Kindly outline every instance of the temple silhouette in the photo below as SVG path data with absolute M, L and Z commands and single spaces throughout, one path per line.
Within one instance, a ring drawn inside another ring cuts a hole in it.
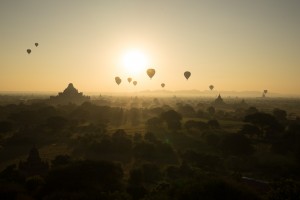
M 222 106 L 226 105 L 226 104 L 222 98 L 220 94 L 218 96 L 212 104 L 216 106 Z
M 49 167 L 48 163 L 46 162 L 41 159 L 37 148 L 33 147 L 30 151 L 28 157 L 26 161 L 20 161 L 18 167 L 21 173 L 22 174 L 26 177 L 28 177 L 36 175 L 44 176 L 48 173 Z
M 67 104 L 71 103 L 78 104 L 82 104 L 83 102 L 90 101 L 90 97 L 88 96 L 83 95 L 83 93 L 82 92 L 78 92 L 78 90 L 74 87 L 72 83 L 69 83 L 68 87 L 62 92 L 59 92 L 57 96 L 50 96 L 50 103 L 53 104 Z

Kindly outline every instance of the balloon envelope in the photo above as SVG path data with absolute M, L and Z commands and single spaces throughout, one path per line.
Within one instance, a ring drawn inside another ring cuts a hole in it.
M 137 85 L 137 81 L 133 81 L 133 85 L 136 86 Z
M 164 82 L 163 84 L 162 82 L 161 87 L 164 88 L 165 86 Z
M 184 75 L 187 80 L 188 80 L 191 75 L 192 74 L 188 71 L 184 72 Z
M 210 90 L 213 90 L 215 88 L 213 87 L 215 86 L 211 85 L 209 86 Z
M 265 95 L 268 91 L 269 90 L 264 90 Z
M 27 49 L 27 53 L 30 54 L 31 53 L 31 49 Z
M 120 77 L 115 77 L 115 81 L 118 85 L 122 82 L 121 81 Z
M 147 74 L 150 78 L 151 79 L 155 74 L 155 69 L 147 69 Z
M 127 78 L 128 82 L 131 83 L 132 79 L 133 78 L 128 77 L 130 78 Z
M 37 43 L 35 43 L 36 48 L 39 44 Z

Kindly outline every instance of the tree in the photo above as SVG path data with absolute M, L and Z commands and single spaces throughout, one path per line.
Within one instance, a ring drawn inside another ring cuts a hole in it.
M 213 120 L 209 120 L 207 123 L 208 127 L 212 128 L 213 129 L 219 129 L 220 128 L 220 124 L 219 123 L 216 119 L 211 119 Z
M 278 108 L 276 108 L 273 110 L 273 114 L 278 121 L 282 121 L 282 122 L 286 121 L 287 113 L 286 111 Z
M 144 136 L 144 138 L 146 141 L 153 142 L 153 143 L 157 142 L 157 139 L 155 135 L 151 132 L 146 132 Z
M 57 131 L 62 129 L 66 126 L 67 122 L 67 121 L 64 117 L 58 116 L 54 116 L 47 119 L 47 126 L 53 130 L 53 131 Z
M 207 144 L 212 146 L 217 147 L 219 145 L 220 141 L 220 136 L 218 134 L 212 133 L 208 133 L 206 134 L 205 134 L 204 138 Z
M 182 116 L 177 112 L 173 110 L 168 110 L 170 111 L 163 112 L 160 116 L 161 119 L 167 123 L 168 129 L 175 131 L 181 129 L 181 124 Z
M 248 108 L 245 112 L 246 115 L 249 115 L 254 114 L 258 112 L 259 112 L 257 108 L 252 106 Z
M 118 127 L 122 125 L 123 121 L 124 114 L 124 110 L 121 108 L 112 108 L 108 114 L 110 114 L 110 123 L 113 123 L 111 124 Z
M 196 113 L 196 116 L 200 118 L 207 116 L 206 115 L 203 109 L 198 109 Z
M 146 122 L 146 126 L 149 131 L 154 131 L 158 129 L 161 129 L 162 127 L 162 121 L 163 123 L 162 119 L 161 119 L 157 117 L 153 117 L 149 119 Z
M 209 116 L 214 116 L 215 112 L 215 108 L 212 106 L 211 106 L 207 108 L 207 112 L 211 115 Z
M 184 127 L 189 131 L 193 130 L 191 129 L 196 129 L 200 130 L 207 129 L 208 127 L 208 126 L 205 122 L 192 120 L 189 120 L 185 122 Z
M 139 133 L 135 133 L 133 137 L 133 140 L 135 143 L 143 141 L 142 140 L 142 135 Z
M 143 181 L 149 183 L 154 183 L 158 181 L 162 178 L 162 175 L 159 168 L 156 164 L 150 163 L 145 163 L 147 164 L 143 164 L 141 168 L 142 168 L 143 176 Z
M 10 132 L 13 128 L 13 126 L 11 122 L 7 121 L 0 121 L 0 133 L 5 133 Z
M 129 119 L 131 120 L 131 124 L 134 126 L 139 125 L 141 116 L 140 111 L 138 108 L 132 108 L 128 111 L 129 115 Z
M 133 149 L 134 153 L 134 157 L 137 159 L 152 161 L 155 160 L 157 155 L 157 151 L 154 144 L 153 143 L 145 142 L 140 142 L 135 145 Z
M 31 176 L 26 179 L 26 183 L 25 183 L 27 190 L 31 192 L 33 194 L 38 193 L 39 191 L 45 183 L 45 181 L 43 177 L 39 176 Z
M 221 167 L 222 165 L 221 159 L 217 156 L 208 154 L 199 153 L 192 150 L 186 150 L 182 156 L 183 159 L 189 163 L 193 164 L 201 168 L 203 168 L 209 171 L 211 171 Z
M 299 199 L 300 195 L 300 186 L 299 182 L 298 182 L 288 179 L 284 180 L 282 180 L 275 182 L 271 184 L 271 190 L 269 194 L 269 199 L 272 200 L 280 200 L 284 199 L 289 200 L 294 200 Z
M 261 134 L 261 133 L 260 129 L 257 126 L 250 124 L 244 124 L 242 128 L 239 132 L 239 133 L 243 134 L 248 135 L 251 137 L 255 135 L 258 136 L 262 135 Z
M 124 153 L 128 153 L 131 152 L 132 146 L 132 140 L 128 137 L 127 133 L 122 129 L 120 129 L 113 133 L 112 138 L 112 149 L 113 151 L 123 155 Z
M 251 144 L 250 140 L 243 135 L 234 133 L 236 134 L 230 134 L 226 136 L 225 137 L 222 141 L 221 144 L 221 148 L 225 154 L 238 155 L 249 155 L 253 153 L 254 151 L 254 149 Z
M 275 117 L 269 114 L 261 112 L 256 112 L 258 113 L 251 114 L 246 116 L 244 120 L 245 122 L 249 122 L 256 126 L 260 128 L 265 137 L 274 137 L 274 134 L 279 132 L 283 130 L 283 127 L 280 125 Z
M 196 199 L 207 200 L 234 199 L 252 200 L 256 200 L 261 199 L 253 192 L 248 190 L 246 187 L 228 180 L 223 180 L 220 178 L 213 177 L 203 180 L 197 177 L 192 179 L 185 180 L 182 184 L 176 186 L 170 190 L 175 192 L 169 192 L 172 198 L 169 199 L 174 199 L 183 200 L 194 200 Z
M 62 166 L 65 166 L 71 163 L 71 159 L 69 155 L 59 155 L 57 156 L 56 156 L 54 160 L 51 161 L 51 167 L 54 168 Z
M 9 116 L 9 120 L 10 119 L 18 125 L 23 128 L 31 128 L 35 127 L 41 123 L 42 119 L 40 115 L 34 110 L 22 110 L 24 111 L 15 112 L 17 113 L 13 113 Z
M 274 142 L 273 142 L 271 150 L 272 150 L 272 152 L 281 154 L 292 153 L 294 154 L 296 158 L 300 161 L 300 123 L 298 122 L 291 122 L 287 127 L 284 134 Z
M 119 190 L 122 188 L 123 171 L 120 165 L 111 162 L 105 161 L 77 161 L 67 166 L 62 168 L 58 168 L 54 170 L 50 171 L 46 179 L 45 192 L 48 194 L 52 194 L 57 191 L 74 192 L 95 191 L 100 193 L 103 192 L 111 192 Z
M 141 169 L 131 170 L 130 175 L 129 184 L 126 190 L 127 190 L 128 194 L 130 194 L 133 200 L 137 200 L 141 199 L 147 194 L 147 190 L 146 189 L 143 185 L 139 183 L 139 180 L 142 174 Z
M 196 113 L 194 109 L 191 105 L 187 104 L 186 105 L 178 104 L 178 112 L 182 114 L 184 116 L 189 117 L 193 117 L 197 114 Z
M 25 178 L 20 172 L 17 168 L 17 166 L 16 164 L 12 164 L 12 165 L 7 166 L 4 170 L 0 172 L 0 182 L 6 182 L 23 183 L 25 182 Z

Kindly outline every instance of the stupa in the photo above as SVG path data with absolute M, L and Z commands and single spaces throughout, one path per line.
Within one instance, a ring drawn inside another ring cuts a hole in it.
M 78 92 L 78 90 L 74 87 L 72 83 L 69 83 L 68 87 L 62 92 L 59 92 L 57 96 L 50 96 L 50 103 L 55 104 L 67 104 L 71 103 L 78 104 L 82 104 L 83 102 L 90 101 L 90 97 L 88 96 L 84 96 L 82 92 Z
M 225 103 L 222 98 L 220 94 L 219 94 L 217 98 L 216 100 L 215 98 L 215 102 L 214 100 L 213 105 L 215 105 L 218 106 L 216 105 L 222 106 L 220 105 L 225 105 Z
M 37 149 L 38 148 L 33 147 L 30 151 L 28 157 L 26 161 L 20 161 L 19 164 L 19 169 L 21 173 L 27 177 L 36 175 L 45 176 L 47 173 L 49 169 L 49 167 L 48 163 L 41 160 L 39 153 Z

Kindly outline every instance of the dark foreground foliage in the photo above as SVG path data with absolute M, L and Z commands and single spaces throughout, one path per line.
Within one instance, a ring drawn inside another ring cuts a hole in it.
M 0 106 L 0 162 L 1 166 L 0 177 L 0 199 L 79 199 L 124 199 L 132 200 L 173 199 L 178 200 L 201 199 L 207 200 L 218 199 L 266 200 L 299 199 L 300 193 L 299 185 L 300 177 L 300 123 L 298 118 L 289 118 L 290 113 L 277 107 L 266 112 L 252 106 L 247 107 L 224 105 L 218 106 L 191 100 L 170 99 L 167 106 L 164 99 L 146 99 L 132 98 L 123 100 L 119 99 L 98 101 L 99 105 L 89 102 L 78 105 L 73 104 L 52 106 L 45 103 L 10 105 Z M 58 152 L 52 154 L 50 150 Z

